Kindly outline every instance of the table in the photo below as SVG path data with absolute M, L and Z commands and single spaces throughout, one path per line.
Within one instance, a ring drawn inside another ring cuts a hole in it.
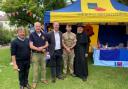
M 117 48 L 111 49 L 113 48 L 105 49 L 100 49 L 94 48 L 93 53 L 94 66 L 95 65 L 105 66 L 120 67 L 128 67 L 128 49 L 126 48 Z

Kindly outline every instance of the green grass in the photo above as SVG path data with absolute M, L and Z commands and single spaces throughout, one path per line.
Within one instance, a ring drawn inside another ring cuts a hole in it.
M 69 76 L 64 80 L 57 80 L 57 82 L 55 84 L 51 83 L 50 79 L 50 75 L 49 68 L 48 69 L 47 77 L 49 81 L 49 84 L 47 85 L 41 84 L 43 83 L 38 83 L 38 85 L 37 89 L 128 89 L 128 69 L 126 68 L 117 68 L 107 67 L 95 66 L 91 63 L 89 63 L 89 76 L 87 81 L 85 82 L 84 83 L 81 79 L 74 77 L 76 78 Z M 9 65 L 10 61 L 10 58 L 9 49 L 5 48 L 7 49 L 0 49 L 0 89 L 19 89 L 18 80 L 17 72 L 13 70 L 11 65 Z M 30 77 L 29 75 L 30 84 L 32 84 L 32 72 L 30 69 Z

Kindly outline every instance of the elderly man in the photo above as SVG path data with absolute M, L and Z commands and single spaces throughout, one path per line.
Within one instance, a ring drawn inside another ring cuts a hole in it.
M 48 84 L 48 81 L 46 79 L 46 63 L 45 58 L 46 48 L 48 47 L 48 43 L 45 35 L 41 30 L 41 23 L 37 22 L 34 24 L 35 29 L 35 33 L 34 31 L 31 35 L 30 33 L 30 47 L 32 50 L 32 58 L 33 72 L 33 82 L 32 87 L 35 88 L 36 88 L 38 80 L 39 70 L 39 66 L 40 68 L 41 76 L 41 80 L 40 78 L 41 82 L 42 82 L 46 84 Z
M 63 53 L 62 48 L 62 34 L 59 30 L 59 23 L 58 22 L 54 22 L 53 25 L 53 31 L 49 32 L 47 36 L 48 37 L 49 47 L 49 52 L 51 57 L 50 62 L 51 68 L 51 72 L 52 82 L 55 83 L 56 81 L 56 77 L 59 79 L 63 79 L 62 74 L 62 51 Z
M 30 54 L 29 41 L 26 37 L 25 39 L 25 33 L 24 28 L 20 27 L 20 29 L 19 27 L 17 31 L 18 37 L 16 39 L 11 42 L 11 53 L 13 65 L 13 68 L 18 71 L 19 75 L 20 89 L 24 89 L 24 87 L 27 87 L 27 89 L 30 89 L 30 85 L 28 83 L 28 77 L 30 65 Z

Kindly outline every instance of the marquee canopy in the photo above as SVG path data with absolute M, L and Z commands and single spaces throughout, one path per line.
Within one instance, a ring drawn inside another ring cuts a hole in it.
M 46 11 L 45 14 L 44 19 L 44 23 L 51 23 L 55 21 L 63 23 L 78 22 L 76 23 L 81 22 L 128 22 L 128 6 L 122 4 L 118 2 L 116 1 L 118 0 L 77 0 L 77 1 L 70 5 L 64 8 L 58 10 L 50 11 Z

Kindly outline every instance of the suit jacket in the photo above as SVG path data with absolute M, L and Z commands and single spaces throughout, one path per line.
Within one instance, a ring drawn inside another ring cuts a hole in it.
M 55 38 L 54 31 L 52 31 L 47 34 L 47 38 L 49 45 L 48 50 L 51 56 L 54 54 L 55 48 Z M 63 54 L 62 49 L 62 32 L 59 31 L 60 39 L 61 49 L 61 51 Z

